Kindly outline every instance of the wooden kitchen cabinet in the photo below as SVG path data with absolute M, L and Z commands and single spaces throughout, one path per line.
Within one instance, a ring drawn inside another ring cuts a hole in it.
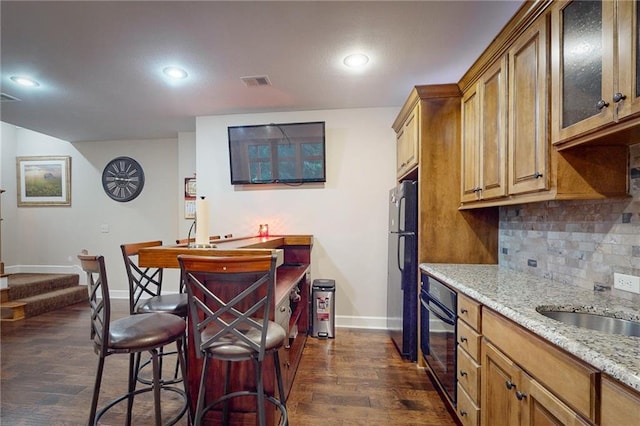
M 420 108 L 420 104 L 416 103 L 408 114 L 401 123 L 394 123 L 394 129 L 397 135 L 397 146 L 396 150 L 397 160 L 397 177 L 399 181 L 406 175 L 418 166 L 419 160 L 419 128 L 420 124 L 419 120 Z
M 557 122 L 559 107 L 558 88 L 549 82 L 559 67 L 548 59 L 557 53 L 559 24 L 558 19 L 559 10 L 570 3 L 540 2 L 524 3 L 522 8 L 459 82 L 464 94 L 462 105 L 462 176 L 460 209 L 471 209 L 551 200 L 598 199 L 628 196 L 628 145 L 633 141 L 640 142 L 640 113 L 637 126 L 628 126 L 635 118 L 625 121 L 626 134 L 622 137 L 619 131 L 608 141 L 574 147 L 570 145 L 555 146 L 551 144 L 553 123 Z M 490 87 L 497 87 L 498 75 L 509 77 L 499 101 L 485 93 L 500 93 Z M 581 86 L 576 77 L 569 80 L 577 86 Z M 506 180 L 497 179 L 503 175 L 501 170 L 506 170 Z M 609 1 L 602 10 L 612 8 Z M 484 142 L 485 134 L 493 145 Z M 583 126 L 582 121 L 570 127 Z M 637 77 L 633 70 L 633 77 L 637 84 Z M 489 188 L 483 179 L 492 184 Z
M 548 86 L 547 82 L 548 68 L 548 15 L 543 15 L 516 40 L 508 52 L 509 87 L 508 154 L 508 194 L 513 195 L 546 190 L 550 188 L 549 163 L 549 137 L 547 129 L 548 105 Z
M 640 392 L 623 385 L 606 375 L 603 375 L 601 382 L 601 426 L 638 426 L 640 419 Z
M 549 189 L 549 137 L 547 129 L 548 103 L 548 87 L 547 83 L 549 46 L 548 41 L 548 19 L 546 15 L 541 17 L 514 42 L 504 56 L 500 58 L 481 75 L 477 83 L 464 93 L 462 105 L 462 128 L 463 182 L 461 198 L 463 203 L 489 199 Z
M 567 425 L 597 423 L 597 394 L 600 372 L 591 366 L 566 354 L 541 338 L 498 314 L 485 308 L 482 317 L 482 327 L 484 338 L 482 344 L 482 378 L 481 399 L 483 424 L 536 425 L 546 424 Z M 501 420 L 509 421 L 503 424 Z
M 490 343 L 484 340 L 482 348 L 483 358 L 484 377 L 482 385 L 482 425 L 515 425 L 529 426 L 552 425 L 563 425 L 572 426 L 589 424 L 551 392 L 530 376 L 511 359 Z
M 464 93 L 462 103 L 462 190 L 461 198 L 463 202 L 501 197 L 506 195 L 506 171 L 507 97 L 506 56 L 494 63 L 480 78 L 476 84 Z
M 456 411 L 459 419 L 464 426 L 476 426 L 480 424 L 481 406 L 480 402 L 482 369 L 480 360 L 481 320 L 482 304 L 458 292 L 456 333 L 457 345 L 457 404 Z
M 558 1 L 552 8 L 552 142 L 561 148 L 579 145 L 602 137 L 610 143 L 636 143 L 640 132 L 638 114 L 640 107 L 638 80 L 638 29 L 637 25 L 638 9 L 637 1 L 619 0 L 615 1 Z

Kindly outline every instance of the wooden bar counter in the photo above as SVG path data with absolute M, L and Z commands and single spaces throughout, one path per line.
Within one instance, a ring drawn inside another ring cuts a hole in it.
M 278 255 L 274 304 L 271 310 L 271 319 L 282 325 L 289 333 L 289 339 L 279 353 L 286 397 L 288 396 L 302 353 L 310 327 L 310 266 L 313 235 L 287 235 L 285 236 L 251 237 L 217 240 L 213 241 L 215 248 L 191 248 L 186 245 L 171 245 L 141 249 L 139 255 L 139 265 L 145 267 L 179 268 L 177 256 L 181 254 L 212 256 L 238 256 L 271 253 L 275 250 Z M 187 389 L 191 399 L 191 412 L 195 413 L 202 363 L 202 359 L 197 358 L 192 337 L 187 338 Z M 244 398 L 234 398 L 230 404 L 231 414 L 230 425 L 256 425 L 255 398 Z M 233 363 L 231 373 L 231 391 L 243 389 L 255 389 L 253 367 L 250 362 Z M 223 364 L 215 360 L 210 369 L 210 374 L 207 380 L 207 400 L 212 400 L 222 393 Z M 268 357 L 264 366 L 264 375 L 265 389 L 269 394 L 277 393 L 274 368 L 272 364 L 272 357 Z M 213 410 L 207 416 L 205 424 L 220 425 L 220 410 Z M 271 404 L 267 404 L 268 424 L 276 424 L 276 411 Z M 300 301 L 291 301 L 290 294 L 299 294 Z

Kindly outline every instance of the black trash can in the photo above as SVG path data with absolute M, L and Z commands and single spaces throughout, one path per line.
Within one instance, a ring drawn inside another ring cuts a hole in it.
M 312 290 L 312 337 L 321 338 L 335 338 L 335 280 L 329 279 L 317 279 L 313 281 Z

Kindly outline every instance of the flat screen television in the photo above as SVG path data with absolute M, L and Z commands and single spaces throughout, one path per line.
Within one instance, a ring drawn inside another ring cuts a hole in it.
M 325 153 L 325 122 L 306 122 L 300 123 L 272 124 L 237 126 L 228 126 L 228 132 L 231 179 L 231 184 L 267 184 L 272 183 L 299 184 L 309 182 L 326 182 Z

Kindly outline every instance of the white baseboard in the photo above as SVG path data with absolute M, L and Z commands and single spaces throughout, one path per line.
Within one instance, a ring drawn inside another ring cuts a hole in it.
M 374 329 L 380 329 L 382 330 L 387 329 L 387 317 L 366 317 L 346 316 L 336 315 L 335 320 L 335 326 L 338 328 L 351 328 Z

